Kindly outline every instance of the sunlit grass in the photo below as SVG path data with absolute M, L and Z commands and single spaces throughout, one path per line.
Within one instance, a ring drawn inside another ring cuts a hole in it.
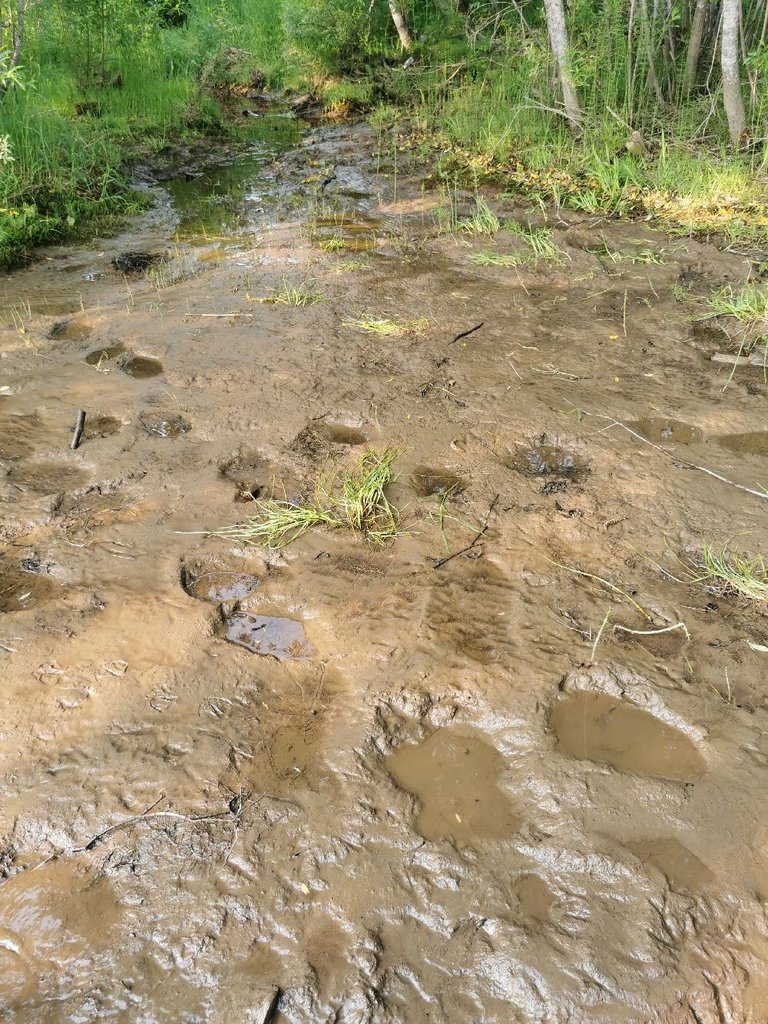
M 429 324 L 429 320 L 423 317 L 410 319 L 380 318 L 365 314 L 358 317 L 347 318 L 342 322 L 343 326 L 362 330 L 368 333 L 389 337 L 400 337 L 410 334 L 418 334 L 423 332 Z
M 727 543 L 720 551 L 705 543 L 701 553 L 693 562 L 692 567 L 693 574 L 691 582 L 700 583 L 716 590 L 726 596 L 741 596 L 753 601 L 763 603 L 768 602 L 768 567 L 764 556 L 760 555 L 751 557 L 732 551 Z
M 306 283 L 301 283 L 294 285 L 285 282 L 278 288 L 272 288 L 270 295 L 258 297 L 249 296 L 249 300 L 265 304 L 294 307 L 302 307 L 326 300 L 325 295 L 314 290 Z
M 507 268 L 517 267 L 530 260 L 529 254 L 502 254 L 485 251 L 481 251 L 471 255 L 469 258 L 471 263 L 480 266 L 495 266 Z
M 709 297 L 708 304 L 712 311 L 709 316 L 731 316 L 737 319 L 741 324 L 749 325 L 768 319 L 768 287 L 755 284 L 748 284 L 736 290 L 729 285 Z

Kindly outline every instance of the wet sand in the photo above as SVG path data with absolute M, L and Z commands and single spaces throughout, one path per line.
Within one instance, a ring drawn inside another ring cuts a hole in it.
M 4 279 L 6 325 L 0 332 L 0 676 L 0 1020 L 22 1024 L 99 1021 L 186 1024 L 498 1022 L 502 1024 L 760 1024 L 768 1019 L 767 619 L 758 606 L 685 580 L 684 563 L 706 542 L 765 552 L 767 500 L 751 492 L 768 483 L 763 370 L 716 365 L 723 341 L 682 297 L 746 279 L 744 259 L 693 240 L 572 213 L 549 217 L 563 265 L 475 266 L 473 252 L 518 253 L 519 238 L 505 230 L 492 239 L 438 231 L 439 194 L 421 191 L 417 173 L 388 173 L 376 135 L 357 125 L 318 130 L 238 193 L 238 231 L 223 217 L 221 238 L 156 214 L 115 239 L 64 251 Z M 381 548 L 346 533 L 315 530 L 282 551 L 265 551 L 204 534 L 247 518 L 254 496 L 303 497 L 329 467 L 351 465 L 368 447 L 401 449 L 388 498 L 403 510 L 403 536 Z M 183 281 L 121 277 L 109 262 L 121 251 L 147 248 L 190 258 Z M 360 315 L 428 321 L 421 329 L 392 338 L 344 325 Z M 255 301 L 301 284 L 324 300 L 296 308 Z M 498 217 L 540 224 L 542 213 L 491 194 Z M 611 261 L 596 250 L 655 251 L 660 263 Z M 88 412 L 78 450 L 68 448 L 78 408 Z M 453 197 L 471 213 L 472 195 Z

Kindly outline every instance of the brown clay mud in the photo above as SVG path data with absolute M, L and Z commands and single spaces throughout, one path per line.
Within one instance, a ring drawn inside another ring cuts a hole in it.
M 399 163 L 364 124 L 317 130 L 300 143 L 291 121 L 292 150 L 275 162 L 279 145 L 170 184 L 156 211 L 92 249 L 58 248 L 3 282 L 0 383 L 0 1022 L 367 1024 L 763 1024 L 768 1017 L 767 837 L 768 624 L 763 603 L 695 581 L 689 552 L 726 545 L 755 557 L 767 551 L 763 373 L 710 360 L 729 340 L 703 334 L 677 284 L 689 281 L 697 296 L 746 276 L 743 258 L 699 241 L 561 210 L 547 219 L 564 262 L 482 267 L 475 254 L 520 252 L 520 238 L 444 231 L 451 203 L 471 216 L 475 192 L 423 192 L 421 170 Z M 398 539 L 378 545 L 351 531 L 314 529 L 286 547 L 269 549 L 218 531 L 258 515 L 270 497 L 298 504 L 385 445 L 399 451 L 387 497 L 402 515 Z M 127 279 L 110 265 L 121 254 L 174 252 L 196 272 L 162 278 L 163 264 Z M 488 191 L 498 219 L 544 225 L 545 213 Z M 610 252 L 663 251 L 662 263 L 622 268 L 598 255 Z M 302 306 L 255 301 L 291 288 L 324 298 Z M 83 443 L 69 448 L 78 409 L 87 412 Z

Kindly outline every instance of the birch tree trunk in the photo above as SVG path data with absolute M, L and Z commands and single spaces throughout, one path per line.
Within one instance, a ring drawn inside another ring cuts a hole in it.
M 746 131 L 746 118 L 741 88 L 739 60 L 739 31 L 741 12 L 741 0 L 723 0 L 722 13 L 721 63 L 724 107 L 728 123 L 731 144 L 735 148 L 739 146 Z
M 412 48 L 413 42 L 403 11 L 398 0 L 388 0 L 390 12 L 400 40 L 403 49 L 407 51 Z
M 683 94 L 688 97 L 696 79 L 702 45 L 707 12 L 707 0 L 697 0 L 692 23 L 683 82 Z
M 582 115 L 578 93 L 568 63 L 568 37 L 562 0 L 544 0 L 550 45 L 556 62 L 566 115 L 573 129 L 578 131 L 581 125 Z

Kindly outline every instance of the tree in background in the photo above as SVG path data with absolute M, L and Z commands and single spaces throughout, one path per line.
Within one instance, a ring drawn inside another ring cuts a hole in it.
M 544 0 L 550 45 L 555 58 L 566 116 L 572 128 L 577 131 L 581 128 L 582 113 L 577 90 L 569 65 L 569 45 L 564 10 L 562 0 Z

